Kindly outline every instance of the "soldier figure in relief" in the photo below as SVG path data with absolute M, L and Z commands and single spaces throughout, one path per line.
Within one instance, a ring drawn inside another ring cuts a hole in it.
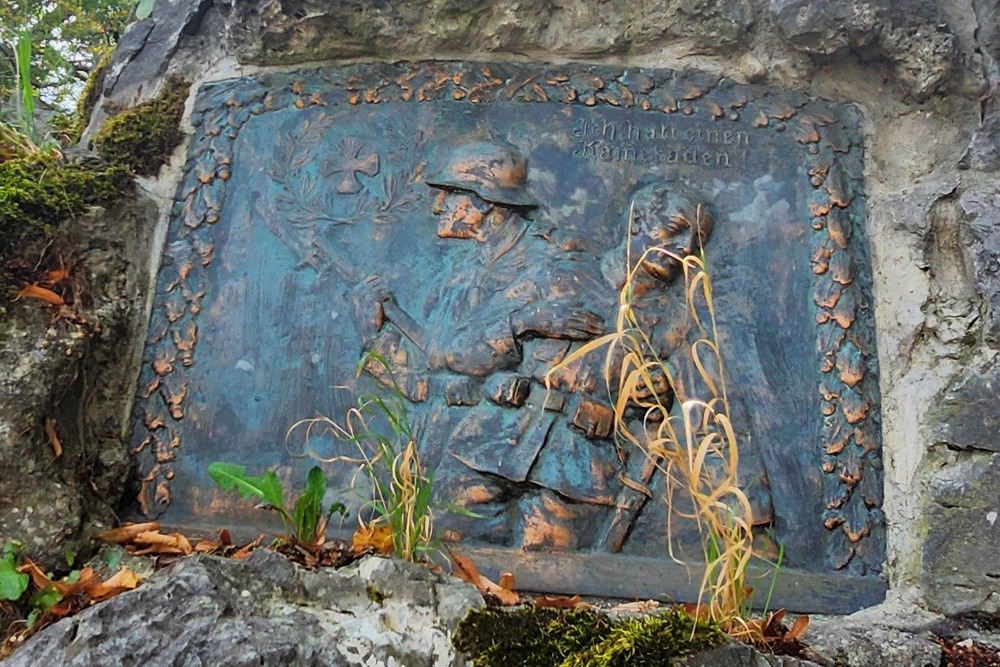
M 557 414 L 526 480 L 535 487 L 522 498 L 523 531 L 519 542 L 526 548 L 592 549 L 615 552 L 622 550 L 650 497 L 663 495 L 665 481 L 654 463 L 633 446 L 614 442 L 613 390 L 618 378 L 605 379 L 605 349 L 600 349 L 551 374 L 550 409 Z M 663 405 L 669 407 L 676 401 L 711 398 L 691 359 L 691 343 L 700 335 L 686 309 L 682 264 L 685 257 L 701 254 L 715 223 L 701 199 L 686 186 L 662 180 L 637 189 L 630 205 L 631 225 L 626 218 L 623 231 L 632 235 L 602 257 L 599 274 L 577 281 L 585 300 L 613 317 L 618 306 L 617 295 L 626 282 L 628 266 L 640 263 L 631 283 L 631 303 L 640 327 L 647 333 L 660 359 L 666 360 L 672 381 L 660 375 L 655 389 Z M 741 442 L 740 478 L 752 502 L 755 525 L 762 526 L 773 523 L 768 478 L 754 443 Z M 542 384 L 547 371 L 580 347 L 570 341 L 538 340 L 525 344 L 526 373 Z M 643 411 L 636 408 L 626 411 L 629 431 L 641 438 L 645 433 Z M 641 540 L 654 541 L 657 549 L 662 549 L 665 525 L 651 526 L 647 519 Z M 717 382 L 720 370 L 710 366 L 706 370 Z M 620 357 L 612 360 L 611 369 L 619 368 Z
M 508 498 L 516 496 L 513 486 L 523 481 L 542 441 L 532 444 L 522 436 L 533 410 L 529 404 L 530 378 L 519 373 L 525 341 L 536 339 L 587 340 L 603 332 L 604 320 L 573 296 L 572 279 L 580 270 L 582 258 L 570 256 L 534 233 L 526 214 L 537 205 L 526 193 L 527 161 L 515 148 L 495 143 L 473 142 L 454 149 L 439 173 L 426 181 L 436 192 L 437 237 L 445 240 L 446 260 L 422 304 L 396 304 L 381 277 L 371 276 L 354 288 L 354 299 L 364 347 L 386 359 L 389 369 L 374 361 L 365 368 L 382 383 L 390 384 L 389 372 L 412 403 L 423 463 L 434 471 L 440 501 L 476 505 L 475 510 L 488 518 L 471 522 L 478 536 L 496 542 L 510 520 Z

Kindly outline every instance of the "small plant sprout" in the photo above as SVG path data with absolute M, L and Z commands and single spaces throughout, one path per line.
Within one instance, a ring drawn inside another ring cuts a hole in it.
M 13 602 L 19 600 L 28 587 L 29 577 L 25 574 L 19 572 L 21 543 L 14 541 L 8 541 L 4 546 L 0 560 L 0 600 Z
M 391 537 L 393 554 L 399 558 L 410 561 L 422 560 L 433 547 L 433 517 L 432 500 L 433 478 L 420 463 L 418 448 L 411 427 L 405 399 L 384 358 L 374 353 L 365 353 L 357 368 L 357 378 L 368 362 L 382 365 L 392 385 L 383 395 L 364 393 L 359 396 L 358 405 L 348 410 L 343 424 L 326 417 L 303 420 L 293 425 L 288 434 L 302 426 L 305 430 L 306 450 L 309 456 L 326 463 L 346 462 L 358 465 L 358 471 L 368 477 L 372 487 L 372 496 L 366 503 L 373 517 L 369 522 L 359 511 L 360 533 L 374 535 L 387 530 Z M 315 429 L 356 446 L 360 456 L 323 458 L 309 446 L 310 438 L 319 435 Z M 383 421 L 389 425 L 389 435 L 384 434 L 375 428 L 375 421 Z
M 256 498 L 277 513 L 284 527 L 286 540 L 313 553 L 326 542 L 326 529 L 334 513 L 345 513 L 346 507 L 341 503 L 332 503 L 324 513 L 323 502 L 327 485 L 326 477 L 321 468 L 314 466 L 308 473 L 305 488 L 296 500 L 291 512 L 285 507 L 283 486 L 273 471 L 267 471 L 259 477 L 247 475 L 243 466 L 220 462 L 209 465 L 208 473 L 223 490 L 236 491 L 245 499 Z

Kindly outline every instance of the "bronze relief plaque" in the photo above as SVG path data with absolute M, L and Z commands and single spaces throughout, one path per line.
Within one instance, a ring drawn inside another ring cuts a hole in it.
M 440 504 L 460 502 L 481 515 L 477 520 L 440 511 L 437 534 L 460 543 L 486 569 L 511 569 L 526 588 L 571 593 L 678 598 L 697 593 L 698 573 L 668 558 L 662 476 L 612 436 L 609 396 L 597 364 L 579 364 L 546 392 L 543 376 L 552 365 L 614 327 L 627 250 L 658 246 L 682 254 L 703 253 L 711 277 L 732 416 L 741 444 L 740 478 L 753 505 L 760 549 L 784 554 L 775 603 L 804 611 L 844 612 L 877 603 L 885 593 L 879 394 L 862 172 L 862 142 L 854 109 L 779 90 L 738 85 L 703 74 L 629 68 L 435 62 L 359 65 L 260 75 L 206 85 L 199 91 L 192 119 L 195 131 L 164 248 L 136 406 L 133 446 L 141 471 L 140 509 L 171 524 L 204 527 L 264 526 L 262 515 L 217 490 L 206 472 L 211 461 L 236 462 L 257 473 L 269 467 L 297 487 L 318 456 L 342 499 L 357 508 L 364 490 L 350 489 L 354 468 L 336 457 L 355 457 L 354 445 L 288 428 L 318 414 L 340 419 L 361 393 L 381 390 L 389 381 L 387 369 L 373 362 L 354 375 L 365 350 L 382 355 L 403 397 Z M 644 324 L 667 360 L 691 338 L 676 264 L 650 261 L 642 266 Z M 684 557 L 696 557 L 691 528 L 673 524 L 673 538 Z

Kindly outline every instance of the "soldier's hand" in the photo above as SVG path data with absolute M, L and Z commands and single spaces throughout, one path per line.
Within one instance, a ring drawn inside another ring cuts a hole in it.
M 391 297 L 385 279 L 379 275 L 370 275 L 352 287 L 350 291 L 350 297 L 354 307 L 356 322 L 358 326 L 363 345 L 368 346 L 374 337 L 381 329 L 385 320 L 385 315 L 382 303 Z
M 383 276 L 377 274 L 373 274 L 358 282 L 352 289 L 352 294 L 372 303 L 377 303 L 390 298 L 390 294 L 388 284 L 386 280 Z

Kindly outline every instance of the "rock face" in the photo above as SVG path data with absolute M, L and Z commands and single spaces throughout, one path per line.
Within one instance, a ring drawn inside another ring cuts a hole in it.
M 843 51 L 870 48 L 893 64 L 896 74 L 918 98 L 924 98 L 936 89 L 951 72 L 955 55 L 955 38 L 939 14 L 937 5 L 931 0 L 878 0 L 862 3 L 840 0 L 819 3 L 806 0 L 772 0 L 770 8 L 771 17 L 780 34 L 794 47 L 811 54 L 830 55 Z
M 932 640 L 932 636 L 926 629 L 914 627 L 911 632 L 880 623 L 881 619 L 877 618 L 842 619 L 820 618 L 811 620 L 805 639 L 813 653 L 824 660 L 824 664 L 832 664 L 853 667 L 886 666 L 893 665 L 912 667 L 938 667 L 941 661 L 941 648 Z M 917 625 L 912 619 L 909 624 Z
M 462 664 L 451 645 L 450 634 L 464 614 L 484 602 L 475 589 L 451 577 L 434 574 L 422 566 L 372 557 L 340 570 L 305 571 L 278 554 L 264 549 L 255 551 L 245 562 L 202 556 L 184 560 L 137 589 L 48 628 L 29 641 L 4 663 L 10 667 L 44 665 L 114 666 L 137 665 L 315 666 L 381 665 L 442 667 Z
M 510 52 L 542 61 L 557 58 L 594 59 L 625 56 L 654 62 L 660 52 L 686 56 L 719 56 L 739 59 L 755 40 L 767 43 L 766 53 L 779 70 L 787 68 L 796 57 L 780 53 L 783 43 L 821 60 L 831 54 L 862 51 L 891 64 L 898 79 L 921 99 L 938 89 L 952 73 L 958 53 L 955 34 L 933 0 L 877 0 L 860 4 L 842 0 L 820 3 L 797 0 L 683 0 L 608 3 L 600 0 L 495 3 L 448 0 L 412 3 L 394 1 L 329 3 L 318 0 L 175 0 L 125 31 L 103 88 L 106 97 L 122 101 L 149 93 L 143 88 L 170 69 L 187 75 L 204 72 L 206 61 L 233 58 L 243 65 L 273 66 L 360 57 L 425 59 L 446 56 L 494 59 Z M 184 52 L 200 54 L 197 61 L 188 62 Z M 990 7 L 981 8 L 988 19 Z
M 123 433 L 134 377 L 132 361 L 144 323 L 143 295 L 146 291 L 148 246 L 156 208 L 133 202 L 111 211 L 97 210 L 57 234 L 51 252 L 67 252 L 65 259 L 81 292 L 79 317 L 62 315 L 34 300 L 0 303 L 0 426 L 0 538 L 21 541 L 32 556 L 48 563 L 62 559 L 62 552 L 81 536 L 86 523 L 109 523 L 128 484 L 130 464 Z
M 1000 540 L 1000 506 L 996 491 L 1000 482 L 1000 454 L 993 452 L 969 452 L 955 453 L 947 451 L 937 453 L 942 471 L 933 484 L 927 523 L 933 527 L 923 547 L 924 568 L 927 574 L 927 595 L 937 609 L 950 616 L 972 612 L 1000 614 L 1000 587 L 995 583 L 1000 576 L 1000 566 L 997 562 L 995 546 Z

